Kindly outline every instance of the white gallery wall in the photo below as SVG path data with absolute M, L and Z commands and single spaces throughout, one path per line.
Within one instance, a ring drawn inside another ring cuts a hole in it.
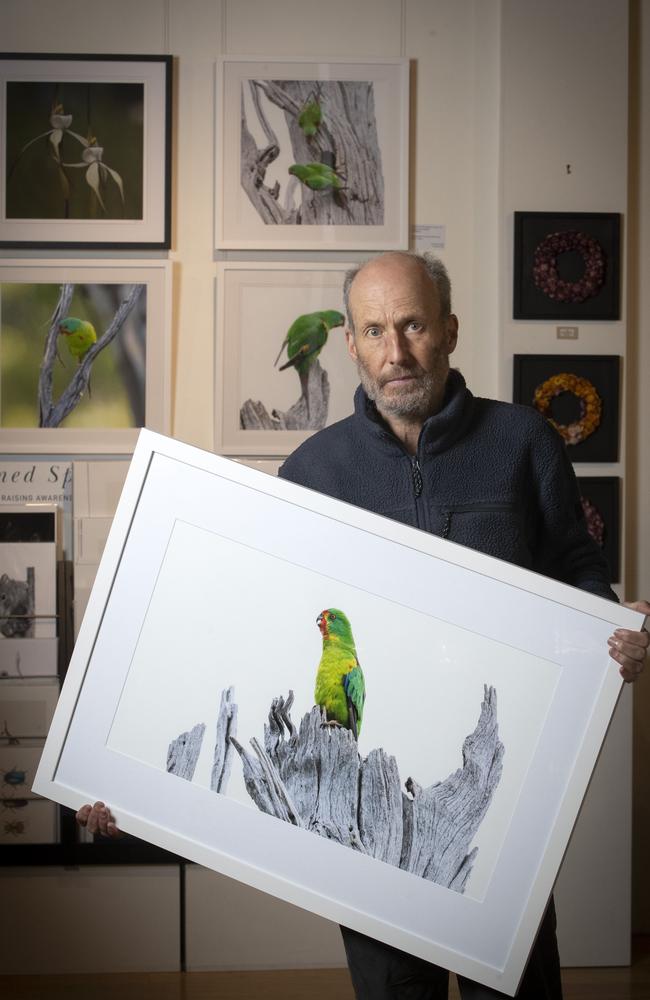
M 405 0 L 330 0 L 325 18 L 317 0 L 117 0 L 58 0 L 55 10 L 47 0 L 1 0 L 0 29 L 4 51 L 111 53 L 171 53 L 174 57 L 173 237 L 174 289 L 172 384 L 174 436 L 207 449 L 213 447 L 215 274 L 213 243 L 214 63 L 219 54 L 368 57 L 407 56 L 411 61 L 411 223 L 445 225 L 444 258 L 451 272 L 462 335 L 455 359 L 475 393 L 510 398 L 513 353 L 614 353 L 634 359 L 626 400 L 627 442 L 618 464 L 586 467 L 584 473 L 622 476 L 627 489 L 627 596 L 650 594 L 650 451 L 634 428 L 650 424 L 650 406 L 642 372 L 650 370 L 650 292 L 642 277 L 650 257 L 650 128 L 628 131 L 628 70 L 636 57 L 640 75 L 637 122 L 649 117 L 650 85 L 641 54 L 650 60 L 650 11 L 637 0 L 630 5 L 636 48 L 628 49 L 629 0 Z M 552 324 L 512 321 L 512 228 L 514 210 L 601 211 L 628 213 L 628 147 L 637 170 L 632 209 L 641 208 L 636 236 L 639 250 L 628 313 L 624 283 L 622 319 L 615 323 L 581 325 L 579 341 L 561 347 Z M 170 926 L 177 918 L 170 877 L 158 869 L 120 868 L 119 872 L 0 871 L 0 898 L 11 898 L 12 921 L 0 938 L 0 972 L 62 971 L 73 967 L 77 933 L 86 934 L 84 911 L 115 885 L 158 911 L 169 903 L 165 918 L 150 928 L 129 902 L 122 907 L 120 935 L 107 930 L 95 968 L 105 971 L 139 968 L 121 930 L 147 938 L 147 968 L 170 968 Z M 557 894 L 563 955 L 568 963 L 625 962 L 629 925 L 630 698 L 628 692 L 569 856 Z M 188 961 L 191 968 L 325 966 L 344 962 L 336 928 L 193 866 L 187 880 Z M 650 815 L 641 800 L 648 767 L 639 760 L 635 836 L 640 844 L 650 835 Z M 65 909 L 70 936 L 52 939 L 42 921 L 35 931 L 31 915 L 37 899 L 54 922 Z M 638 751 L 648 760 L 649 695 L 637 696 Z M 650 931 L 649 876 L 637 892 L 636 929 Z M 84 908 L 68 903 L 82 880 Z M 231 258 L 256 259 L 254 254 L 231 254 Z M 273 926 L 273 948 L 264 937 Z M 314 252 L 296 259 L 323 259 Z

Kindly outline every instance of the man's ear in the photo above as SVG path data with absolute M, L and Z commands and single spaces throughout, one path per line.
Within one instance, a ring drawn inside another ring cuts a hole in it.
M 457 345 L 459 325 L 457 317 L 455 314 L 450 314 L 447 320 L 446 326 L 447 340 L 447 346 L 448 354 L 452 354 Z
M 357 351 L 353 331 L 348 328 L 345 332 L 347 346 L 348 352 L 351 358 L 356 362 L 357 360 Z

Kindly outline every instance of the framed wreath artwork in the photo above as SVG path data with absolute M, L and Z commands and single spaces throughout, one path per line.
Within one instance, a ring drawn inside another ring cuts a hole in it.
M 615 213 L 515 212 L 514 251 L 514 294 L 513 315 L 515 319 L 600 320 L 618 319 L 620 314 L 619 296 L 620 276 L 620 215 Z
M 620 481 L 618 477 L 587 476 L 578 478 L 581 503 L 585 516 L 589 532 L 601 549 L 608 562 L 612 584 L 620 581 L 620 528 L 619 513 Z
M 572 462 L 615 462 L 618 458 L 619 420 L 619 382 L 620 360 L 619 356 L 563 355 L 514 355 L 514 372 L 513 401 L 534 406 L 550 422 L 566 443 Z

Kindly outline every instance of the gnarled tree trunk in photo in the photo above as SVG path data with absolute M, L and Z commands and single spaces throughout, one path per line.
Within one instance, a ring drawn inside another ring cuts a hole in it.
M 381 225 L 384 221 L 384 182 L 375 111 L 373 83 L 354 81 L 317 81 L 251 80 L 248 84 L 257 120 L 268 142 L 258 149 L 246 118 L 246 108 L 242 91 L 241 132 L 241 184 L 264 223 L 287 225 Z M 269 166 L 280 156 L 280 141 L 264 110 L 264 98 L 283 111 L 290 137 L 292 164 L 322 163 L 332 168 L 342 180 L 342 189 L 314 191 L 288 173 L 285 181 L 277 180 L 272 186 L 265 181 Z M 305 105 L 315 99 L 320 105 L 322 118 L 314 136 L 306 136 L 297 121 Z

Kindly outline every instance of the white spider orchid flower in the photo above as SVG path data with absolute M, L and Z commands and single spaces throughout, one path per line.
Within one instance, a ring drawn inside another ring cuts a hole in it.
M 25 144 L 21 150 L 19 156 L 21 156 L 32 144 L 45 137 L 48 137 L 53 150 L 53 154 L 56 161 L 60 163 L 60 145 L 64 134 L 68 134 L 74 137 L 83 145 L 87 145 L 86 140 L 80 135 L 70 129 L 73 115 L 64 113 L 63 106 L 59 104 L 55 106 L 50 116 L 49 121 L 51 128 L 45 132 L 40 134 Z
M 85 179 L 95 194 L 103 211 L 107 212 L 100 191 L 100 185 L 110 176 L 118 188 L 124 206 L 124 199 L 123 183 L 120 174 L 103 162 L 103 147 L 94 144 L 94 139 L 89 142 L 82 140 L 86 147 L 82 154 L 82 163 L 64 163 L 63 166 L 67 168 L 77 168 L 86 170 Z

